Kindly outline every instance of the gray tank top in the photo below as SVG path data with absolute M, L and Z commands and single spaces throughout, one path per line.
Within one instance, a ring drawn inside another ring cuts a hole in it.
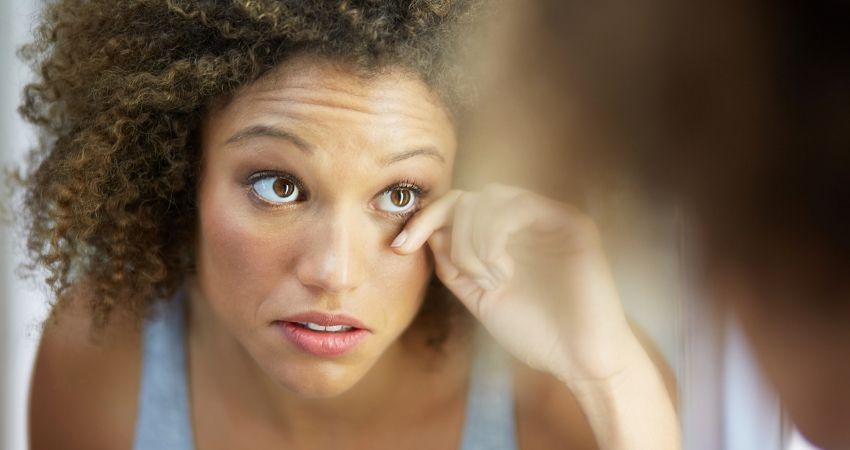
M 194 450 L 186 372 L 185 333 L 185 307 L 184 294 L 181 290 L 171 301 L 157 302 L 153 315 L 144 325 L 141 383 L 134 442 L 134 450 Z M 516 450 L 515 420 L 511 377 L 504 356 L 493 352 L 476 351 L 472 367 L 460 450 Z

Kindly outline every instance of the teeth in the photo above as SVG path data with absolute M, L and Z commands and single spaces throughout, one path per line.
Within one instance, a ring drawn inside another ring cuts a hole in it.
M 309 329 L 314 331 L 329 332 L 338 332 L 347 331 L 353 328 L 349 326 L 340 325 L 324 326 L 315 323 L 309 322 L 299 322 L 299 324 Z

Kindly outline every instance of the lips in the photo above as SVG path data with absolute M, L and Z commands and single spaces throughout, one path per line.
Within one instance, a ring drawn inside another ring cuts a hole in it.
M 312 323 L 323 327 L 336 326 L 341 326 L 362 329 L 367 329 L 361 322 L 354 318 L 346 315 L 338 314 L 330 314 L 312 311 L 314 312 L 303 313 L 280 319 L 284 322 L 301 323 Z
M 349 316 L 314 312 L 310 312 L 287 317 L 273 323 L 282 331 L 283 336 L 301 350 L 315 356 L 324 357 L 338 357 L 350 352 L 360 344 L 371 332 L 359 321 Z

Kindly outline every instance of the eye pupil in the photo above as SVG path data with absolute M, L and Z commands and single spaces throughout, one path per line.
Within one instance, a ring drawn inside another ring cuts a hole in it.
M 410 191 L 406 189 L 397 189 L 392 191 L 390 195 L 390 199 L 394 206 L 398 207 L 402 207 L 407 206 L 410 201 L 412 196 Z
M 294 183 L 288 180 L 281 178 L 277 178 L 272 187 L 276 195 L 284 198 L 291 196 L 295 189 Z

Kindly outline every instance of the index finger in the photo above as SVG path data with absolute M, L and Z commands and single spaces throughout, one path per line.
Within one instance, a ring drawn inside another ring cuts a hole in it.
M 427 241 L 434 231 L 451 224 L 455 205 L 463 194 L 462 190 L 452 190 L 427 206 L 413 216 L 407 223 L 404 228 L 397 236 L 391 245 L 394 251 L 400 254 L 408 254 L 417 250 Z

